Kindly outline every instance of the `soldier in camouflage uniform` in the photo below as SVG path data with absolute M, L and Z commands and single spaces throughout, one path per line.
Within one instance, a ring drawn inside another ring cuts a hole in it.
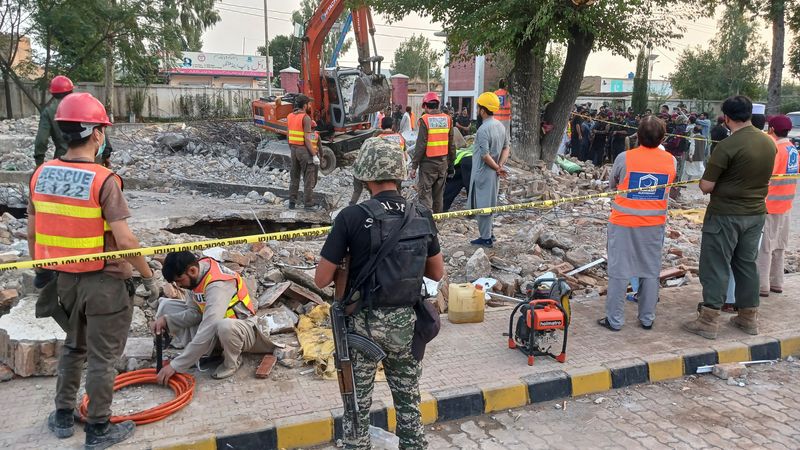
M 386 307 L 379 304 L 371 308 L 364 307 L 349 318 L 353 332 L 370 337 L 387 355 L 383 362 L 386 378 L 391 390 L 397 419 L 397 431 L 401 449 L 427 449 L 419 406 L 420 401 L 419 384 L 421 366 L 411 352 L 416 316 L 412 306 Z M 337 217 L 321 252 L 322 257 L 316 272 L 316 284 L 321 287 L 329 285 L 333 280 L 338 263 L 350 254 L 349 287 L 372 257 L 371 228 L 378 225 L 361 205 L 344 208 Z M 406 172 L 402 151 L 396 143 L 377 137 L 366 140 L 353 167 L 354 176 L 365 183 L 374 200 L 379 201 L 387 215 L 403 215 L 407 204 L 398 191 L 398 187 Z M 352 449 L 371 449 L 369 434 L 369 415 L 377 365 L 354 350 L 352 357 L 359 411 L 358 433 L 356 438 L 345 440 L 346 447 Z M 417 207 L 422 213 L 417 220 L 429 221 L 431 233 L 423 242 L 420 257 L 412 265 L 419 263 L 419 272 L 434 280 L 441 279 L 444 271 L 443 260 L 431 213 L 428 209 L 409 203 L 407 207 Z M 346 417 L 343 424 L 347 435 L 353 424 Z M 421 282 L 416 285 L 417 293 L 421 287 Z

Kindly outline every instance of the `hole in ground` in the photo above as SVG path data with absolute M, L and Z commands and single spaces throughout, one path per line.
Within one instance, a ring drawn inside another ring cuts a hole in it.
M 0 205 L 0 215 L 1 215 L 7 212 L 17 219 L 21 219 L 26 217 L 27 213 L 27 208 L 23 207 L 22 208 L 16 207 L 11 207 L 7 205 Z
M 262 231 L 257 221 L 253 220 L 239 219 L 228 219 L 220 221 L 199 221 L 192 225 L 172 228 L 166 230 L 173 233 L 185 233 L 213 238 L 228 238 L 251 235 L 262 234 Z M 320 225 L 313 223 L 300 221 L 291 223 L 278 223 L 266 220 L 261 220 L 261 225 L 263 226 L 266 233 L 270 233 L 295 230 L 315 227 Z

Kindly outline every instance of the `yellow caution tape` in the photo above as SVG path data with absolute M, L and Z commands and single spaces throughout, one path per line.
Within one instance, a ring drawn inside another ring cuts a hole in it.
M 43 268 L 55 265 L 92 262 L 100 260 L 119 259 L 141 256 L 161 255 L 172 252 L 185 251 L 201 251 L 209 248 L 268 242 L 272 240 L 289 240 L 299 238 L 318 237 L 327 234 L 332 227 L 318 227 L 299 230 L 200 241 L 135 249 L 96 253 L 78 256 L 23 261 L 11 263 L 0 264 L 0 272 L 18 269 Z M 562 204 L 579 202 L 592 199 L 613 197 L 617 195 L 649 190 L 693 184 L 699 180 L 691 180 L 668 184 L 570 197 L 553 200 L 543 200 L 523 203 L 434 214 L 434 219 L 438 220 L 532 209 L 551 208 Z M 777 175 L 772 178 L 800 178 L 800 175 Z

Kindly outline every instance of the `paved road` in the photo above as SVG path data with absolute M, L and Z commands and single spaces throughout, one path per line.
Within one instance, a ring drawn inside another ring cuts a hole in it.
M 430 449 L 518 450 L 527 449 L 720 449 L 741 448 L 800 449 L 800 385 L 796 382 L 800 374 L 800 362 L 781 362 L 775 365 L 752 368 L 744 381 L 746 386 L 732 385 L 711 375 L 692 376 L 672 381 L 634 387 L 565 401 L 549 402 L 465 420 L 440 423 L 425 427 Z

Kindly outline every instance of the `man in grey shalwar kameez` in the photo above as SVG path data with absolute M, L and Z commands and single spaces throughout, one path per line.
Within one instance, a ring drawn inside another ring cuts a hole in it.
M 641 326 L 648 330 L 652 328 L 658 296 L 659 284 L 669 188 L 654 188 L 616 196 L 612 204 L 612 211 L 608 226 L 608 271 L 609 281 L 606 305 L 606 316 L 598 321 L 600 325 L 617 332 L 624 323 L 624 306 L 628 283 L 631 278 L 639 278 L 638 315 Z M 673 182 L 676 175 L 676 160 L 672 155 L 658 148 L 665 134 L 665 124 L 661 120 L 651 116 L 642 120 L 637 133 L 641 147 L 621 153 L 615 160 L 610 178 L 610 190 L 624 190 L 665 185 Z
M 504 125 L 493 117 L 500 105 L 498 97 L 493 93 L 487 92 L 480 95 L 477 102 L 479 115 L 482 120 L 475 139 L 468 202 L 470 209 L 492 207 L 496 206 L 499 193 L 499 178 L 507 176 L 507 170 L 503 167 L 509 156 L 509 140 Z M 477 215 L 478 226 L 480 234 L 479 238 L 471 241 L 472 245 L 492 247 L 494 238 L 492 229 L 493 225 L 493 215 Z

